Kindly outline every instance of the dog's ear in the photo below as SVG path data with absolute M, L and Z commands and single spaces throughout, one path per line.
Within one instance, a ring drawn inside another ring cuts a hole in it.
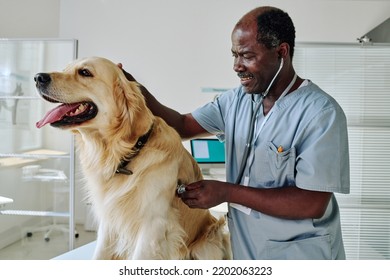
M 117 81 L 117 85 L 121 88 L 121 90 L 125 93 L 141 94 L 140 87 L 140 85 L 134 80 L 129 80 L 122 69 L 119 69 L 118 77 Z
M 117 80 L 114 91 L 114 96 L 117 101 L 125 105 L 130 112 L 134 113 L 138 111 L 146 110 L 146 103 L 144 98 L 141 92 L 140 87 L 138 83 L 134 81 L 129 81 L 123 76 L 125 75 L 120 75 Z
M 127 112 L 121 112 L 121 114 L 128 114 L 128 112 L 133 112 L 131 111 L 137 110 L 138 104 L 137 98 L 133 95 L 136 94 L 136 87 L 124 77 L 122 73 L 119 73 L 114 82 L 113 89 L 113 96 L 116 104 L 118 105 L 117 108 L 120 108 Z
M 140 85 L 135 81 L 129 81 L 120 69 L 118 69 L 119 72 L 114 87 L 114 94 L 115 102 L 123 106 L 117 106 L 122 108 L 127 111 L 121 112 L 123 116 L 126 114 L 133 120 L 135 116 L 142 112 L 142 118 L 147 118 L 152 117 L 152 113 L 147 107 L 145 99 L 141 92 Z
M 122 63 L 118 63 L 117 65 L 119 68 L 123 73 L 128 81 L 132 81 L 136 82 L 136 79 L 129 73 L 123 69 L 123 67 Z

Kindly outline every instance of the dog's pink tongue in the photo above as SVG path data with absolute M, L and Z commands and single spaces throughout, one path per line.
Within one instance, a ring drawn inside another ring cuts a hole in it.
M 80 103 L 77 103 L 73 104 L 63 104 L 59 106 L 58 106 L 51 110 L 47 112 L 43 119 L 37 122 L 36 125 L 37 128 L 40 128 L 49 123 L 53 123 L 62 119 L 64 115 L 66 115 L 68 112 L 76 110 L 79 107 Z

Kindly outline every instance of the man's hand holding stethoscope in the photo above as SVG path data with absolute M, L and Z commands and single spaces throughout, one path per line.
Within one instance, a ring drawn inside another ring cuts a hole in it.
M 228 191 L 229 189 L 226 185 L 226 183 L 214 180 L 202 180 L 186 185 L 182 185 L 178 187 L 177 191 L 177 195 L 181 198 L 183 202 L 191 208 L 196 208 L 207 209 L 218 205 L 222 203 L 227 201 Z

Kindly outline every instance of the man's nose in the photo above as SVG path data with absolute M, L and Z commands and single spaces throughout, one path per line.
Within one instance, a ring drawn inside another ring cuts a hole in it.
M 233 66 L 233 70 L 236 72 L 243 72 L 245 69 L 245 67 L 240 58 L 241 57 L 236 57 L 234 60 Z

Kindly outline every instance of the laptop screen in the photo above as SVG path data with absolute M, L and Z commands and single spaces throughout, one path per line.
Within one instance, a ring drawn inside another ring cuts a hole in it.
M 195 160 L 199 163 L 220 163 L 225 164 L 225 144 L 217 139 L 215 138 L 203 138 L 201 139 L 194 139 L 190 140 L 191 148 L 191 153 Z

